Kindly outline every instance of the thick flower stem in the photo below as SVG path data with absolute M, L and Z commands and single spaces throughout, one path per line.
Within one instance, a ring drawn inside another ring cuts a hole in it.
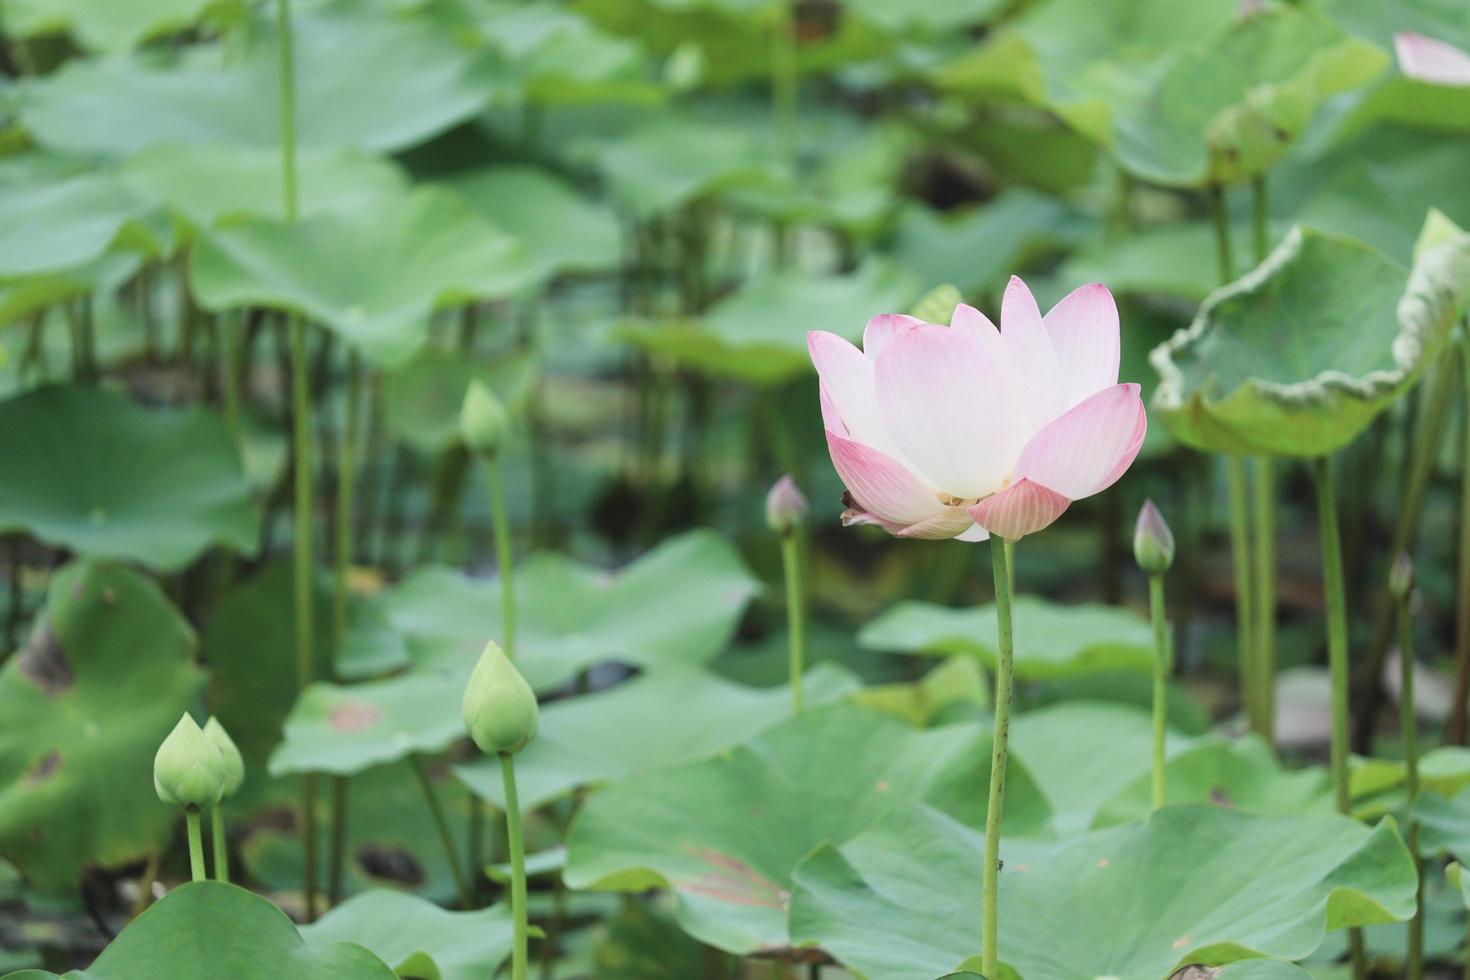
M 216 805 L 211 812 L 211 830 L 215 880 L 228 883 L 230 878 L 227 841 L 225 831 L 223 814 L 221 805 Z
M 484 454 L 484 463 L 489 493 L 502 607 L 502 649 L 508 659 L 515 660 L 516 611 L 514 591 L 512 546 L 504 492 L 498 460 L 494 454 Z
M 1254 645 L 1253 659 L 1256 685 L 1256 705 L 1260 715 L 1259 733 L 1270 742 L 1274 742 L 1275 700 L 1275 661 L 1274 644 L 1276 619 L 1274 487 L 1272 459 L 1261 455 L 1253 461 L 1254 593 L 1252 600 L 1255 622 L 1252 638 Z
M 1012 582 L 1010 567 L 1010 543 L 993 537 L 990 545 L 998 626 L 994 708 L 993 744 L 986 818 L 985 850 L 982 880 L 982 972 L 985 977 L 998 977 L 998 893 L 999 849 L 1005 786 L 1010 707 L 1012 690 L 1013 643 L 1011 610 Z
M 1455 655 L 1456 668 L 1450 720 L 1446 739 L 1452 744 L 1467 745 L 1467 701 L 1470 697 L 1470 418 L 1464 424 L 1463 469 L 1460 491 L 1458 567 L 1456 588 Z M 1461 333 L 1462 374 L 1466 411 L 1470 414 L 1470 329 Z M 1467 973 L 1470 973 L 1470 957 L 1467 957 Z
M 1249 509 L 1247 499 L 1247 474 L 1244 457 L 1231 455 L 1227 459 L 1227 482 L 1229 505 L 1229 526 L 1235 598 L 1237 635 L 1241 696 L 1245 713 L 1250 729 L 1269 737 L 1262 729 L 1262 714 L 1258 701 L 1259 686 L 1256 647 L 1254 640 L 1253 588 L 1251 578 L 1249 528 Z
M 203 842 L 200 813 L 198 807 L 188 806 L 185 811 L 192 881 L 198 882 L 206 880 L 205 860 Z
M 1149 577 L 1150 610 L 1155 646 L 1152 717 L 1153 726 L 1151 804 L 1153 810 L 1159 809 L 1165 803 L 1165 744 L 1168 708 L 1167 699 L 1168 681 L 1172 668 L 1172 649 L 1165 616 L 1164 577 L 1162 573 L 1151 573 Z
M 802 585 L 799 548 L 796 534 L 789 532 L 781 535 L 781 549 L 787 602 L 789 669 L 793 712 L 798 715 L 804 710 L 803 689 L 805 629 L 804 591 Z
M 526 980 L 528 967 L 528 926 L 527 889 L 520 810 L 518 800 L 513 757 L 508 752 L 499 755 L 502 771 L 506 804 L 505 817 L 511 872 L 511 900 L 513 920 L 513 940 L 511 970 L 511 980 Z
M 411 766 L 419 782 L 432 818 L 441 840 L 462 908 L 468 910 L 473 907 L 472 899 L 442 805 L 421 756 L 409 755 Z
M 1423 910 L 1424 892 L 1424 868 L 1419 846 L 1420 830 L 1416 810 L 1420 788 L 1414 690 L 1414 659 L 1410 607 L 1411 594 L 1405 594 L 1397 599 L 1401 690 L 1400 695 L 1400 717 L 1406 775 L 1406 841 L 1415 865 L 1417 880 L 1416 911 L 1409 925 L 1406 980 L 1420 980 L 1422 973 L 1424 926 Z

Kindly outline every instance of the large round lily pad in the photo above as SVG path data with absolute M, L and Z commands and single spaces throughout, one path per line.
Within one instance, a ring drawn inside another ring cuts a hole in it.
M 79 887 L 81 870 L 91 864 L 114 866 L 133 860 L 162 845 L 177 817 L 176 810 L 158 802 L 151 778 L 154 753 L 184 711 L 195 706 L 205 678 L 193 664 L 194 633 L 155 584 L 136 571 L 110 564 L 84 563 L 67 566 L 53 580 L 46 608 L 27 643 L 0 668 L 0 842 L 0 853 L 15 863 L 41 892 L 66 894 Z
M 1097 604 L 1062 605 L 1024 594 L 1012 603 L 1016 676 L 1024 678 L 1053 678 L 1093 672 L 1122 670 L 1149 671 L 1153 661 L 1153 638 L 1148 623 L 1134 613 L 1120 607 Z M 857 637 L 860 645 L 868 649 L 931 655 L 971 654 L 994 665 L 997 629 L 994 605 L 961 610 L 921 601 L 902 601 L 864 626 Z
M 82 555 L 133 560 L 161 570 L 177 570 L 217 543 L 247 555 L 257 549 L 259 517 L 235 446 L 219 416 L 203 409 L 146 408 L 111 390 L 76 386 L 52 386 L 0 402 L 0 530 L 19 530 Z
M 534 555 L 516 567 L 517 667 L 535 688 L 544 692 L 567 682 L 578 670 L 608 660 L 644 667 L 708 662 L 723 649 L 758 585 L 732 546 L 711 532 L 697 530 L 666 541 L 621 570 L 611 574 L 555 554 Z M 485 641 L 501 637 L 499 586 L 493 581 L 473 579 L 440 565 L 416 569 L 384 597 L 390 622 L 415 647 L 444 655 L 432 661 L 468 671 Z
M 1186 964 L 1217 965 L 1255 957 L 1299 959 L 1314 951 L 1328 930 L 1406 919 L 1414 910 L 1416 877 L 1409 853 L 1389 820 L 1372 829 L 1336 814 L 1284 817 L 1255 816 L 1208 806 L 1165 807 L 1146 820 L 1058 842 L 1002 842 L 999 957 L 1016 975 L 1054 980 L 1095 980 L 1100 977 L 1165 978 Z M 899 980 L 923 980 L 980 960 L 981 887 L 972 865 L 983 845 L 982 836 L 929 806 L 895 809 L 849 843 L 819 847 L 796 871 L 790 914 L 791 936 L 797 943 L 820 945 L 863 974 Z
M 779 384 L 811 371 L 806 344 L 806 332 L 822 328 L 855 339 L 874 311 L 907 310 L 920 296 L 923 288 L 916 274 L 886 258 L 870 258 L 853 272 L 820 277 L 795 273 L 775 273 L 754 281 L 714 305 L 703 318 L 693 319 L 620 320 L 612 329 L 613 336 L 640 349 L 675 360 L 716 376 L 730 376 L 761 384 Z
M 636 773 L 689 763 L 741 743 L 791 715 L 791 695 L 788 688 L 751 689 L 720 678 L 702 669 L 668 667 L 639 677 L 604 692 L 552 702 L 541 711 L 537 738 L 517 756 L 518 799 L 523 808 L 533 808 L 583 786 L 619 780 Z M 851 675 L 829 665 L 818 665 L 807 675 L 803 691 L 808 705 L 817 705 L 834 700 L 858 687 Z M 456 775 L 479 795 L 504 807 L 503 782 L 498 760 L 487 758 L 456 767 Z
M 370 210 L 318 215 L 294 225 L 279 220 L 252 219 L 203 233 L 191 267 L 192 285 L 201 306 L 214 310 L 257 304 L 297 312 L 332 329 L 374 361 L 389 367 L 405 363 L 427 340 L 429 315 L 439 307 L 513 295 L 533 282 L 535 271 L 520 243 L 485 220 L 456 195 L 442 188 L 420 188 Z
M 356 148 L 384 152 L 406 148 L 448 128 L 484 108 L 497 83 L 487 53 L 465 47 L 427 16 L 386 16 L 370 4 L 295 5 L 294 26 L 298 143 L 304 148 Z M 152 56 L 73 60 L 51 75 L 23 82 L 19 94 L 21 122 L 44 147 L 84 156 L 124 156 L 158 144 L 175 143 L 278 147 L 280 136 L 277 50 L 273 29 L 263 24 L 244 59 L 230 59 L 218 44 L 197 46 L 172 58 Z
M 71 270 L 99 260 L 110 250 L 117 247 L 146 255 L 162 250 L 167 231 L 152 220 L 156 208 L 149 197 L 136 193 L 109 174 L 60 174 L 39 172 L 45 168 L 20 168 L 15 163 L 0 172 L 0 280 Z
M 718 757 L 679 768 L 638 775 L 592 794 L 569 831 L 565 880 L 571 887 L 636 891 L 656 886 L 670 889 L 679 900 L 674 915 L 685 930 L 705 943 L 740 954 L 787 947 L 786 907 L 792 870 L 816 845 L 846 841 L 888 809 L 917 800 L 928 801 L 967 822 L 979 823 L 983 816 L 990 757 L 990 736 L 973 723 L 920 731 L 855 705 L 834 705 L 807 712 Z M 1006 798 L 1007 830 L 1015 834 L 1040 832 L 1047 818 L 1046 807 L 1022 765 L 1011 760 Z M 979 885 L 979 848 L 953 871 L 967 868 Z
M 1470 236 L 1458 235 L 1422 252 L 1411 272 L 1368 245 L 1354 239 L 1296 227 L 1260 267 L 1209 297 L 1190 326 L 1153 351 L 1150 359 L 1161 377 L 1152 406 L 1172 434 L 1186 444 L 1206 451 L 1312 457 L 1329 454 L 1346 445 L 1410 384 L 1446 343 L 1450 329 L 1470 303 Z
M 290 919 L 268 900 L 237 886 L 211 881 L 188 883 L 172 891 L 130 924 L 85 971 L 66 973 L 67 980 L 131 980 L 138 977 L 229 977 L 233 980 L 277 980 L 288 976 L 294 980 L 394 980 L 398 975 L 364 947 L 350 942 L 305 943 Z
M 335 944 L 354 943 L 366 948 L 393 968 L 400 977 L 434 977 L 440 980 L 470 980 L 493 975 L 510 952 L 512 939 L 511 911 L 503 905 L 462 912 L 447 911 L 421 898 L 388 889 L 376 889 L 358 894 L 332 909 L 316 923 L 302 928 L 300 934 L 310 948 L 329 949 Z

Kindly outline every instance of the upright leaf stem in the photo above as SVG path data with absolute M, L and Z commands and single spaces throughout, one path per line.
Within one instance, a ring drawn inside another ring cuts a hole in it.
M 1215 232 L 1216 250 L 1221 284 L 1231 282 L 1235 277 L 1233 254 L 1223 185 L 1215 184 L 1210 189 L 1211 216 Z
M 1172 668 L 1172 648 L 1166 622 L 1164 595 L 1164 576 L 1161 571 L 1149 574 L 1150 613 L 1154 637 L 1155 653 L 1153 672 L 1151 808 L 1156 810 L 1163 806 L 1166 798 L 1165 769 L 1165 751 L 1168 705 L 1168 681 Z
M 793 0 L 778 0 L 776 7 L 777 18 L 773 28 L 771 62 L 771 83 L 772 105 L 778 151 L 786 164 L 795 170 L 798 90 L 796 32 Z
M 1331 692 L 1331 729 L 1330 766 L 1336 809 L 1346 815 L 1350 810 L 1347 761 L 1348 686 L 1347 633 L 1347 612 L 1335 491 L 1330 457 L 1322 457 L 1311 461 L 1319 525 L 1323 582 L 1327 619 L 1326 626 Z
M 511 871 L 511 900 L 513 920 L 513 939 L 511 973 L 512 980 L 526 980 L 528 967 L 528 926 L 527 889 L 524 854 L 524 845 L 513 758 L 510 753 L 499 753 L 506 805 L 505 816 Z
M 443 808 L 423 760 L 420 756 L 412 753 L 409 757 L 413 771 L 419 782 L 443 847 L 462 907 L 467 910 L 472 908 L 471 893 L 463 873 L 457 852 Z
M 1275 722 L 1275 657 L 1274 646 L 1276 615 L 1275 558 L 1275 532 L 1273 462 L 1267 455 L 1254 458 L 1252 467 L 1254 546 L 1253 550 L 1254 592 L 1252 599 L 1255 622 L 1252 637 L 1254 647 L 1253 660 L 1257 688 L 1255 698 L 1259 719 L 1257 730 L 1270 744 L 1274 742 Z
M 998 629 L 994 707 L 993 743 L 986 817 L 985 848 L 982 882 L 982 971 L 985 977 L 998 977 L 998 894 L 999 850 L 1004 800 L 1013 666 L 1011 544 L 993 536 L 990 542 Z
M 1470 329 L 1462 329 L 1460 337 L 1463 395 L 1466 414 L 1463 431 L 1461 491 L 1459 514 L 1459 540 L 1455 611 L 1455 678 L 1447 740 L 1452 744 L 1467 745 L 1467 701 L 1470 697 Z M 1467 972 L 1470 972 L 1470 958 L 1467 958 Z
M 804 707 L 803 682 L 805 655 L 805 600 L 802 580 L 798 537 L 792 530 L 780 535 L 788 621 L 788 647 L 789 673 L 793 712 L 800 715 Z
M 229 884 L 230 876 L 227 841 L 225 831 L 222 804 L 218 804 L 211 810 L 211 830 L 215 880 Z
M 1260 684 L 1254 633 L 1256 622 L 1253 610 L 1255 590 L 1251 578 L 1249 509 L 1247 491 L 1248 476 L 1245 459 L 1237 455 L 1227 456 L 1227 478 L 1229 529 L 1234 585 L 1238 652 L 1241 695 L 1245 713 L 1251 730 L 1270 737 L 1263 729 L 1263 717 L 1259 701 Z
M 497 455 L 488 452 L 484 457 L 484 465 L 489 493 L 499 581 L 502 611 L 502 649 L 508 659 L 514 660 L 516 653 L 516 610 L 514 588 L 513 552 L 501 473 Z
M 1406 980 L 1420 980 L 1423 974 L 1424 902 L 1424 870 L 1420 847 L 1420 828 L 1416 810 L 1420 790 L 1417 728 L 1414 691 L 1414 651 L 1412 635 L 1411 592 L 1406 591 L 1397 601 L 1401 690 L 1400 695 L 1400 715 L 1406 778 L 1406 828 L 1407 844 L 1414 862 L 1417 880 L 1416 908 L 1409 925 Z

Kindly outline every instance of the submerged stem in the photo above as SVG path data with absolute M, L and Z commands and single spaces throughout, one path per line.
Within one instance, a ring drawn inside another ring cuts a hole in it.
M 991 547 L 998 632 L 995 685 L 993 742 L 987 808 L 982 893 L 982 974 L 987 977 L 997 977 L 998 949 L 998 894 L 999 848 L 1005 787 L 1010 707 L 1012 691 L 1013 640 L 1011 611 L 1012 581 L 1010 568 L 1011 544 L 992 536 Z
M 1172 668 L 1172 648 L 1167 628 L 1164 598 L 1164 578 L 1162 573 L 1154 573 L 1149 575 L 1150 610 L 1155 646 L 1152 717 L 1153 727 L 1151 800 L 1152 810 L 1158 810 L 1165 802 L 1165 745 L 1168 707 L 1167 703 L 1168 681 Z
M 802 586 L 800 557 L 797 536 L 791 532 L 781 534 L 781 547 L 787 604 L 789 672 L 793 712 L 800 715 L 804 708 L 803 690 L 805 627 L 804 591 Z
M 512 980 L 526 980 L 528 965 L 528 926 L 527 889 L 520 810 L 518 800 L 513 758 L 508 752 L 499 755 L 502 771 L 506 804 L 505 817 L 511 872 L 513 931 L 511 974 Z

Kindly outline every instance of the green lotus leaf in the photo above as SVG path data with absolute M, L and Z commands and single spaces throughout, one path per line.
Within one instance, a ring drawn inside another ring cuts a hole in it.
M 0 854 L 14 862 L 37 889 L 48 894 L 71 893 L 79 887 L 82 869 L 90 865 L 116 866 L 137 859 L 164 844 L 178 812 L 158 802 L 151 779 L 154 754 L 181 714 L 195 705 L 205 679 L 191 661 L 195 639 L 190 627 L 151 580 L 130 569 L 102 563 L 78 563 L 63 568 L 52 580 L 46 607 L 26 644 L 0 668 L 0 713 L 6 720 L 0 736 Z
M 182 568 L 215 543 L 249 555 L 258 545 L 258 519 L 234 444 L 219 416 L 201 409 L 148 409 L 113 391 L 87 387 L 53 386 L 0 402 L 0 530 L 21 530 L 86 556 L 130 559 L 164 571 Z
M 722 124 L 719 120 L 661 114 L 615 137 L 585 138 L 573 146 L 573 155 L 602 173 L 614 198 L 640 217 L 650 217 L 735 187 L 780 184 L 784 178 L 773 162 L 769 139 L 746 126 Z
M 88 50 L 110 52 L 128 51 L 147 40 L 183 30 L 195 24 L 210 10 L 239 5 L 239 0 L 9 0 L 0 11 L 0 24 L 7 35 L 18 38 L 29 38 L 66 32 Z
M 461 443 L 460 414 L 469 385 L 476 380 L 486 384 L 513 415 L 525 409 L 537 377 L 537 363 L 529 353 L 484 356 L 433 346 L 422 349 L 413 359 L 384 378 L 383 391 L 387 428 L 393 437 L 426 454 L 436 454 Z
M 480 217 L 456 195 L 441 188 L 420 188 L 370 211 L 315 216 L 294 225 L 279 220 L 252 219 L 202 233 L 191 267 L 191 283 L 200 305 L 212 311 L 257 304 L 297 312 L 332 329 L 378 364 L 391 368 L 407 362 L 426 342 L 429 317 L 437 308 L 516 294 L 534 280 L 534 270 L 521 244 Z
M 780 384 L 811 372 L 806 345 L 806 332 L 817 329 L 829 330 L 852 339 L 859 337 L 868 319 L 877 312 L 906 310 L 920 297 L 923 286 L 915 274 L 891 261 L 877 257 L 868 259 L 853 272 L 819 277 L 791 272 L 768 274 L 716 303 L 700 320 L 623 320 L 613 325 L 611 335 L 640 349 L 672 359 L 712 375 L 732 377 L 758 384 Z
M 559 4 L 545 2 L 517 3 L 502 1 L 482 6 L 477 16 L 479 31 L 502 51 L 521 100 L 546 106 L 617 102 L 647 103 L 660 101 L 663 89 L 653 80 L 646 58 L 637 43 L 604 32 L 585 18 Z
M 584 198 L 562 181 L 544 171 L 528 167 L 495 167 L 468 172 L 450 179 L 449 185 L 493 222 L 519 239 L 527 248 L 539 282 L 563 273 L 602 272 L 616 267 L 622 260 L 622 230 L 614 212 L 607 206 Z
M 1470 236 L 1462 235 L 1427 251 L 1408 271 L 1361 241 L 1297 226 L 1259 268 L 1211 295 L 1190 326 L 1153 351 L 1151 360 L 1161 379 L 1152 400 L 1155 413 L 1180 442 L 1206 451 L 1312 457 L 1329 454 L 1346 445 L 1410 384 L 1446 343 L 1449 331 L 1470 303 Z
M 11 161 L 9 166 L 0 170 L 0 282 L 74 270 L 100 261 L 109 251 L 120 250 L 146 255 L 158 254 L 170 247 L 166 227 L 156 221 L 156 203 L 150 198 L 132 191 L 112 175 L 51 173 L 38 168 L 24 168 Z
M 742 743 L 791 715 L 791 696 L 788 688 L 751 689 L 720 678 L 700 668 L 665 667 L 607 690 L 549 704 L 541 710 L 538 736 L 517 757 L 518 798 L 522 807 L 530 810 L 584 786 L 621 780 L 638 773 L 686 764 Z M 837 699 L 858 687 L 852 675 L 829 665 L 819 665 L 807 674 L 804 690 L 807 705 L 817 705 Z M 503 782 L 498 760 L 487 758 L 456 767 L 455 774 L 477 794 L 504 808 Z
M 1339 815 L 1260 816 L 1204 806 L 1167 806 L 1145 821 L 1096 831 L 1056 843 L 1033 841 L 1001 843 L 999 958 L 1018 976 L 1074 980 L 1104 977 L 1167 978 L 1185 964 L 1217 965 L 1259 957 L 1299 959 L 1314 951 L 1328 930 L 1407 919 L 1413 913 L 1416 876 L 1411 856 L 1389 820 L 1371 829 Z M 983 846 L 982 835 L 926 805 L 895 809 L 848 843 L 822 845 L 796 869 L 790 907 L 791 937 L 800 944 L 820 945 L 860 974 L 894 980 L 924 980 L 966 964 L 979 952 L 981 887 L 973 865 Z
M 1283 960 L 1259 959 L 1239 960 L 1225 965 L 1213 980 L 1308 980 L 1312 975 L 1300 966 Z
M 894 716 L 916 727 L 928 727 L 942 720 L 950 720 L 968 709 L 975 713 L 989 710 L 992 694 L 983 670 L 975 658 L 961 655 L 947 658 L 916 682 L 866 686 L 851 696 L 856 703 Z
M 64 980 L 131 980 L 138 977 L 228 976 L 234 980 L 275 980 L 285 977 L 302 980 L 395 980 L 397 974 L 364 947 L 348 941 L 307 945 L 289 918 L 270 901 L 238 886 L 212 881 L 191 882 L 176 888 L 132 922 L 86 970 L 68 972 Z M 40 970 L 32 976 L 55 977 Z
M 118 289 L 136 274 L 144 263 L 144 254 L 124 251 L 106 253 L 94 260 L 75 266 L 46 273 L 29 274 L 15 278 L 0 278 L 0 326 L 60 307 L 64 302 L 98 294 L 105 295 Z
M 170 58 L 142 54 L 127 58 L 73 60 L 49 76 L 26 80 L 18 87 L 21 122 L 42 146 L 76 155 L 123 157 L 159 144 L 278 147 L 280 134 L 277 50 L 273 29 L 262 24 L 243 59 L 228 57 L 221 43 L 198 45 Z M 425 17 L 387 17 L 370 6 L 342 2 L 298 7 L 294 15 L 297 137 L 302 149 L 358 148 L 382 153 L 405 149 L 481 111 L 495 86 L 494 68 L 485 52 L 468 49 Z
M 696 977 L 737 975 L 740 963 L 688 937 L 670 918 L 643 902 L 622 905 L 616 916 L 606 922 L 591 954 L 592 972 L 599 980 L 686 980 Z
M 1089 604 L 1065 606 L 1024 594 L 1013 602 L 1014 662 L 1017 678 L 1040 679 L 1114 670 L 1149 671 L 1153 661 L 1153 640 L 1147 621 L 1122 607 Z M 859 645 L 868 649 L 930 655 L 970 654 L 993 666 L 997 631 L 994 606 L 956 609 L 918 601 L 900 602 L 864 626 L 857 636 Z
M 464 735 L 464 725 L 457 710 L 464 691 L 463 677 L 455 673 L 418 672 L 345 686 L 317 681 L 302 692 L 285 721 L 284 736 L 270 756 L 269 771 L 272 776 L 315 772 L 346 776 L 415 754 L 436 754 Z
M 1065 263 L 1059 277 L 1067 282 L 1104 282 L 1115 295 L 1130 294 L 1174 297 L 1194 303 L 1201 301 L 1219 286 L 1215 231 L 1207 222 L 1191 222 L 1143 228 L 1120 240 L 1101 238 L 1078 250 Z M 1235 255 L 1247 255 L 1250 244 L 1244 232 L 1233 235 Z
M 280 150 L 272 147 L 175 144 L 149 148 L 125 160 L 119 172 L 122 184 L 145 199 L 162 201 L 188 224 L 199 228 L 250 217 L 284 219 Z M 297 167 L 301 212 L 306 218 L 323 213 L 373 211 L 402 195 L 407 183 L 399 169 L 385 159 L 351 149 L 308 149 L 298 154 Z
M 899 219 L 888 255 L 931 281 L 950 282 L 969 297 L 998 292 L 1015 270 L 1023 267 L 1030 258 L 1075 240 L 1083 219 L 1059 200 L 1026 190 L 1010 190 L 978 208 L 957 215 L 943 214 L 918 206 L 909 207 Z M 942 321 L 948 323 L 948 310 Z
M 668 540 L 614 574 L 553 554 L 533 555 L 517 567 L 515 581 L 517 608 L 516 666 L 538 692 L 554 689 L 588 666 L 611 660 L 645 668 L 706 663 L 724 649 L 758 585 L 732 546 L 711 532 L 696 530 Z M 426 665 L 457 667 L 467 674 L 487 640 L 501 636 L 499 588 L 495 581 L 472 579 L 443 566 L 425 566 L 409 574 L 384 596 L 388 618 Z
M 348 779 L 345 783 L 349 810 L 344 851 L 343 894 L 349 895 L 380 888 L 391 888 L 436 902 L 453 903 L 457 891 L 441 839 L 426 804 L 422 786 L 409 762 L 399 762 L 370 769 Z M 263 889 L 285 895 L 300 896 L 303 880 L 303 852 L 298 820 L 299 795 L 294 781 L 271 783 L 273 807 L 258 812 L 263 819 L 252 821 L 240 850 L 246 874 Z M 445 812 L 457 854 L 466 855 L 471 796 L 461 790 L 436 764 L 426 766 Z M 324 833 L 331 823 L 332 793 L 321 779 L 315 796 L 316 824 Z M 318 882 L 328 882 L 330 865 L 329 847 L 318 847 Z
M 512 940 L 512 926 L 509 908 L 500 904 L 472 911 L 447 911 L 421 898 L 388 889 L 376 889 L 353 896 L 324 915 L 319 921 L 300 930 L 309 948 L 327 948 L 336 943 L 353 943 L 364 947 L 404 976 L 433 976 L 441 980 L 470 980 L 493 975 L 509 954 Z M 437 972 L 423 973 L 426 962 Z
M 663 886 L 676 895 L 675 918 L 690 936 L 738 955 L 790 946 L 785 912 L 792 871 L 816 845 L 847 841 L 886 810 L 921 799 L 968 822 L 982 821 L 990 755 L 989 735 L 972 723 L 921 731 L 857 706 L 841 704 L 810 710 L 717 757 L 683 767 L 638 775 L 592 794 L 569 830 L 565 881 L 570 887 L 630 891 Z M 1046 808 L 1022 765 L 1012 759 L 1007 778 L 1007 830 L 1014 834 L 1037 833 L 1047 821 Z M 965 862 L 978 884 L 978 848 Z
M 1217 2 L 1188 4 L 1136 3 L 1112 0 L 1078 11 L 1076 4 L 1057 0 L 1039 5 L 987 44 L 944 68 L 941 83 L 965 93 L 1018 97 L 1053 111 L 1107 148 L 1127 171 L 1149 182 L 1179 186 L 1234 183 L 1262 173 L 1283 156 L 1325 99 L 1375 78 L 1389 62 L 1379 47 L 1348 35 L 1318 13 L 1288 5 L 1266 7 L 1235 18 L 1231 5 Z

